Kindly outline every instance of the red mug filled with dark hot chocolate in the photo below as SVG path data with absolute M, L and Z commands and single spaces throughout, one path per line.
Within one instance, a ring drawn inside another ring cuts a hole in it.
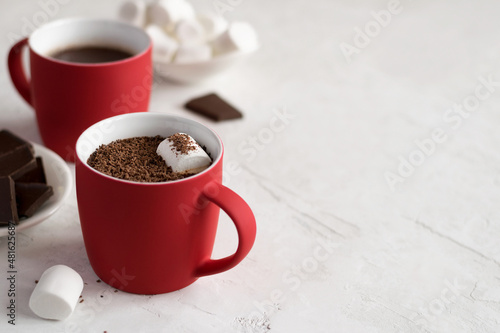
M 76 185 L 79 214 L 86 251 L 91 265 L 97 275 L 105 282 L 117 289 L 137 294 L 156 294 L 174 291 L 190 285 L 200 277 L 225 271 L 237 265 L 249 252 L 253 245 L 256 234 L 255 217 L 247 203 L 238 195 L 222 184 L 224 147 L 218 135 L 202 124 L 185 118 L 160 113 L 133 113 L 113 117 L 99 122 L 88 128 L 79 138 L 76 145 Z M 239 243 L 235 253 L 221 259 L 211 259 L 221 207 L 236 225 Z M 188 161 L 184 159 L 187 155 L 198 157 Z
M 12 82 L 24 100 L 34 108 L 41 137 L 45 145 L 68 161 L 74 161 L 75 157 L 74 147 L 78 137 L 87 127 L 100 120 L 123 113 L 147 111 L 148 107 L 152 82 L 151 42 L 147 34 L 141 29 L 121 22 L 101 19 L 69 18 L 46 23 L 33 32 L 30 37 L 20 41 L 11 48 L 8 59 L 8 66 Z M 30 78 L 24 73 L 22 52 L 25 47 L 29 48 Z

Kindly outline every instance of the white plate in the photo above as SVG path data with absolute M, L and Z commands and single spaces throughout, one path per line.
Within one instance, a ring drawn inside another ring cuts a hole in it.
M 58 210 L 69 195 L 72 188 L 72 179 L 70 169 L 64 160 L 58 155 L 52 151 L 38 144 L 32 143 L 35 151 L 35 156 L 43 158 L 42 160 L 47 180 L 47 184 L 52 186 L 54 193 L 35 213 L 32 217 L 20 220 L 20 222 L 16 227 L 16 231 L 21 231 L 42 222 L 53 214 Z M 6 236 L 8 232 L 8 227 L 3 225 L 0 229 L 0 237 Z
M 155 62 L 154 67 L 157 73 L 164 78 L 175 82 L 186 83 L 194 83 L 206 80 L 225 71 L 241 62 L 258 49 L 246 52 L 238 52 L 217 56 L 208 61 L 193 63 L 182 64 L 170 63 L 165 63 Z

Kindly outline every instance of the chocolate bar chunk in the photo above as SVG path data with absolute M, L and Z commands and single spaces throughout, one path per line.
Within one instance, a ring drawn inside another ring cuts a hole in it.
M 18 213 L 19 217 L 31 217 L 35 212 L 49 197 L 53 195 L 53 188 L 47 185 L 38 183 L 15 183 L 15 193 Z
M 0 225 L 7 225 L 12 222 L 17 224 L 19 221 L 16 205 L 15 187 L 14 182 L 10 177 L 0 177 Z
M 36 157 L 36 167 L 33 169 L 21 175 L 17 178 L 14 179 L 16 183 L 39 183 L 46 184 L 46 177 L 43 165 L 42 158 L 40 157 Z
M 186 108 L 210 118 L 216 121 L 226 120 L 240 118 L 242 117 L 242 113 L 221 98 L 215 93 L 213 93 L 188 101 L 185 105 Z
M 0 176 L 10 176 L 15 179 L 30 170 L 34 169 L 36 166 L 36 161 L 34 157 L 34 150 L 31 144 L 25 141 L 6 130 L 2 130 L 0 133 Z
M 49 197 L 53 195 L 53 187 L 46 185 L 46 178 L 43 166 L 42 159 L 34 157 L 34 148 L 30 143 L 20 138 L 5 129 L 0 132 L 0 225 L 5 225 L 11 222 L 18 223 L 21 217 L 31 217 L 35 212 Z

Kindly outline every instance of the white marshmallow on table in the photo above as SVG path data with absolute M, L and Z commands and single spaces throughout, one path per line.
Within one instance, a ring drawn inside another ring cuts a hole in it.
M 71 315 L 77 303 L 83 289 L 84 285 L 83 281 L 80 275 L 70 267 L 63 265 L 55 265 L 46 270 L 42 275 L 38 283 L 32 293 L 29 302 L 29 306 L 32 311 L 41 318 L 50 319 L 61 320 L 65 319 Z
M 196 141 L 190 136 L 184 133 L 175 133 L 182 135 L 186 135 L 189 140 L 189 145 L 195 148 L 186 153 L 182 153 L 176 149 L 175 144 L 170 140 L 171 136 L 167 138 L 160 143 L 157 149 L 157 153 L 164 159 L 167 165 L 171 167 L 174 172 L 183 173 L 198 173 L 209 167 L 211 163 L 211 159 Z
M 146 3 L 141 0 L 135 0 L 131 1 L 127 1 L 122 4 L 119 10 L 119 17 L 124 21 L 139 27 L 143 27 L 147 23 L 146 14 Z
M 174 34 L 177 39 L 180 43 L 186 44 L 193 43 L 199 43 L 204 42 L 205 38 L 205 32 L 203 27 L 198 21 L 191 19 L 182 19 L 177 22 L 174 30 Z
M 174 63 L 181 64 L 186 64 L 206 61 L 211 59 L 212 55 L 212 49 L 208 44 L 204 43 L 199 43 L 197 44 L 181 44 L 178 49 L 174 59 Z
M 214 51 L 218 54 L 223 54 L 233 52 L 244 52 L 256 50 L 258 46 L 258 40 L 257 35 L 253 27 L 248 22 L 233 22 L 227 27 L 229 28 L 213 41 Z
M 226 30 L 228 26 L 228 22 L 221 16 L 216 14 L 210 13 L 204 13 L 197 16 L 198 21 L 204 29 L 207 40 L 212 40 L 217 37 L 221 34 Z
M 184 0 L 160 0 L 156 2 L 149 5 L 147 10 L 149 19 L 151 24 L 157 25 L 165 29 L 169 32 L 173 30 L 177 22 L 182 19 L 190 19 L 194 18 L 195 14 L 194 10 L 191 4 Z
M 172 38 L 164 32 L 162 28 L 154 25 L 149 25 L 145 30 L 150 37 L 153 45 L 152 52 L 153 62 L 171 62 L 178 48 L 178 42 Z

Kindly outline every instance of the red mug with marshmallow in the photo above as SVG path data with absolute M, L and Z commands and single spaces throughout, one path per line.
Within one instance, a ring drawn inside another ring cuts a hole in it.
M 24 100 L 34 108 L 41 137 L 45 145 L 70 162 L 74 160 L 74 148 L 77 138 L 87 127 L 100 120 L 123 113 L 147 111 L 152 83 L 151 42 L 147 34 L 139 28 L 117 21 L 97 19 L 70 18 L 56 21 L 43 25 L 26 38 L 17 43 L 11 48 L 8 59 L 9 72 L 14 85 Z M 131 55 L 121 60 L 107 62 L 85 63 L 66 61 L 54 58 L 53 54 L 61 50 L 82 47 L 102 47 L 125 51 Z M 23 69 L 22 49 L 29 46 L 30 73 L 31 79 L 28 79 Z
M 232 268 L 244 259 L 254 244 L 256 233 L 256 222 L 250 207 L 241 197 L 222 184 L 222 164 L 224 152 L 223 145 L 217 134 L 200 123 L 180 117 L 157 113 L 133 113 L 113 117 L 96 123 L 83 132 L 76 144 L 76 184 L 78 207 L 85 246 L 90 263 L 96 274 L 105 282 L 117 289 L 138 294 L 156 294 L 174 291 L 190 285 L 200 277 L 222 272 Z M 136 182 L 115 178 L 93 169 L 87 162 L 89 157 L 98 147 L 119 139 L 157 135 L 168 137 L 176 133 L 186 133 L 207 150 L 213 161 L 208 168 L 192 176 L 178 180 L 154 183 Z M 211 259 L 221 207 L 236 225 L 239 243 L 235 253 L 221 259 Z

